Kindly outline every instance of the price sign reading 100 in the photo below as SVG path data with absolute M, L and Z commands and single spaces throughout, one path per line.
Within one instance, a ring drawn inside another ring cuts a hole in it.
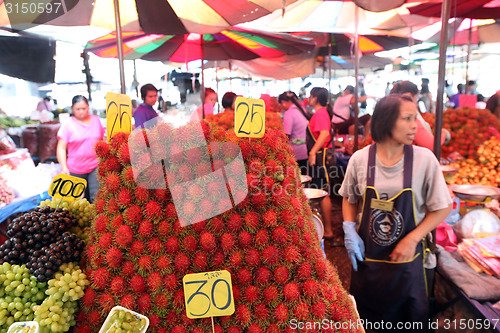
M 51 197 L 62 199 L 69 201 L 76 201 L 80 199 L 85 192 L 87 185 L 87 181 L 84 179 L 64 174 L 59 174 L 54 177 L 52 182 L 49 188 L 48 192 Z

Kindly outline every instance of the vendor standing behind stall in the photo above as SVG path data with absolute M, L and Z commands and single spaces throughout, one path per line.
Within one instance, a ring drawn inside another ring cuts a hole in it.
M 89 106 L 88 101 L 84 96 L 78 95 L 73 97 L 72 102 L 72 108 L 73 116 L 62 124 L 58 132 L 57 159 L 62 169 L 62 173 L 78 177 L 87 180 L 87 188 L 85 192 L 85 198 L 92 202 L 99 187 L 97 180 L 97 168 L 98 162 L 94 147 L 97 142 L 103 138 L 104 134 L 104 130 L 101 124 L 99 117 L 89 114 Z
M 354 153 L 349 162 L 340 193 L 343 197 L 343 227 L 345 234 L 345 246 L 352 263 L 351 294 L 355 297 L 361 318 L 373 322 L 417 322 L 422 323 L 424 329 L 419 331 L 426 331 L 429 314 L 426 273 L 424 267 L 432 269 L 435 263 L 424 247 L 424 238 L 444 220 L 451 210 L 451 199 L 437 160 L 430 150 L 412 145 L 417 129 L 417 107 L 409 96 L 399 95 L 390 95 L 383 98 L 376 104 L 372 118 L 371 135 L 376 143 Z M 357 220 L 358 208 L 363 208 L 358 230 Z

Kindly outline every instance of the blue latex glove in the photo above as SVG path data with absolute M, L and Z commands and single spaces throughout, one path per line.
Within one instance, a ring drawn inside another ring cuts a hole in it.
M 365 249 L 364 242 L 360 237 L 356 230 L 356 222 L 344 221 L 343 224 L 343 228 L 345 235 L 344 243 L 350 259 L 354 270 L 357 271 L 357 261 L 364 261 Z

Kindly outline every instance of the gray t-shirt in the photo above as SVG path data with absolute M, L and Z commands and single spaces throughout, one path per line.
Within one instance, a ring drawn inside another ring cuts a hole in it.
M 414 193 L 416 223 L 420 223 L 424 217 L 427 211 L 434 211 L 448 207 L 452 202 L 450 195 L 438 162 L 434 154 L 426 148 L 413 146 L 413 166 L 412 189 Z M 368 159 L 369 146 L 354 153 L 349 161 L 343 183 L 339 191 L 340 195 L 348 199 L 351 204 L 359 203 L 363 197 L 366 186 L 367 165 Z M 386 200 L 395 197 L 403 188 L 403 175 L 404 157 L 395 165 L 388 167 L 383 165 L 377 155 L 376 159 L 375 176 L 375 182 L 374 186 L 382 199 Z

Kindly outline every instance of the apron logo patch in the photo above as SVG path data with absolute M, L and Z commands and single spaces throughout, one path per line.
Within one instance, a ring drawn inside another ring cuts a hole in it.
M 404 228 L 404 221 L 402 216 L 400 212 L 396 210 L 390 212 L 383 210 L 376 209 L 372 209 L 370 220 L 370 238 L 377 244 L 381 246 L 388 246 L 394 243 L 398 240 L 401 235 Z

